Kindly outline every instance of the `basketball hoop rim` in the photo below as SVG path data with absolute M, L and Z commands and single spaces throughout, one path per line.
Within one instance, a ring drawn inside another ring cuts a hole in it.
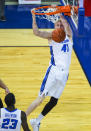
M 35 9 L 36 10 L 32 10 L 32 13 L 36 15 L 52 15 L 60 13 L 70 13 L 71 11 L 71 6 L 69 5 L 65 6 L 54 6 L 56 7 L 50 6 L 43 6 L 35 8 Z M 56 8 L 57 10 L 52 12 L 48 12 L 47 14 L 47 12 L 41 13 L 37 13 L 34 11 L 37 10 L 45 8 L 43 9 L 52 8 Z

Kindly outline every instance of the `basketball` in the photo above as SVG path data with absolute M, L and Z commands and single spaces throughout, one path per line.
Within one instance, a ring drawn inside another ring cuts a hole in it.
M 53 40 L 58 43 L 62 42 L 62 40 L 63 42 L 66 36 L 65 31 L 63 29 L 59 28 L 54 30 L 53 29 L 52 36 L 52 40 Z

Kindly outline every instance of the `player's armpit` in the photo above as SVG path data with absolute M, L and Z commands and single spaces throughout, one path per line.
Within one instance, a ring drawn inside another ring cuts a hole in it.
M 27 121 L 27 118 L 25 112 L 21 111 L 21 118 L 22 124 L 21 122 L 23 130 L 26 131 L 31 131 L 29 128 Z

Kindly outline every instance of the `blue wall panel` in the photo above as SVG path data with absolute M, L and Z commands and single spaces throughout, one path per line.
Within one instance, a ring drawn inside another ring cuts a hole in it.
M 7 5 L 5 9 L 7 21 L 5 22 L 1 22 L 0 20 L 0 28 L 4 29 L 3 28 L 7 29 L 5 28 L 9 29 L 12 28 L 10 29 L 14 28 L 12 29 L 17 28 L 32 28 L 32 16 L 30 12 L 31 9 L 34 8 L 41 6 L 39 5 L 11 5 L 13 6 L 9 5 L 8 6 Z M 37 19 L 38 27 L 41 28 L 53 28 L 53 24 L 52 23 L 47 21 L 48 20 Z
M 82 35 L 81 35 L 76 36 L 75 34 L 73 39 L 75 44 L 74 45 L 74 49 L 81 65 L 89 82 L 91 86 L 91 17 L 84 17 L 84 27 Z M 82 26 L 78 27 L 81 28 L 82 28 Z
M 73 39 L 75 44 L 74 45 L 74 49 L 78 58 L 81 65 L 83 69 L 88 80 L 91 86 L 91 38 L 85 37 L 80 38 L 82 37 L 78 37 L 74 36 Z

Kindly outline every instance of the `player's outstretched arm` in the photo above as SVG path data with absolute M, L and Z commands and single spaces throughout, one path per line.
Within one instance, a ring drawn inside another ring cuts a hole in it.
M 63 24 L 67 35 L 71 38 L 72 38 L 72 32 L 69 24 L 65 18 L 63 17 L 65 16 L 60 15 L 60 20 L 61 18 L 62 24 Z
M 6 94 L 10 93 L 9 89 L 8 88 L 3 82 L 4 81 L 0 80 L 0 87 L 6 90 L 5 91 Z
M 34 12 L 33 14 L 31 10 L 33 22 L 32 26 L 33 28 L 33 33 L 37 36 L 42 37 L 40 38 L 50 39 L 52 36 L 52 32 L 42 31 L 39 30 L 36 22 L 36 18 Z
M 25 112 L 21 111 L 21 118 L 22 124 L 21 122 L 23 130 L 26 131 L 31 131 L 29 128 L 27 121 L 27 118 Z

